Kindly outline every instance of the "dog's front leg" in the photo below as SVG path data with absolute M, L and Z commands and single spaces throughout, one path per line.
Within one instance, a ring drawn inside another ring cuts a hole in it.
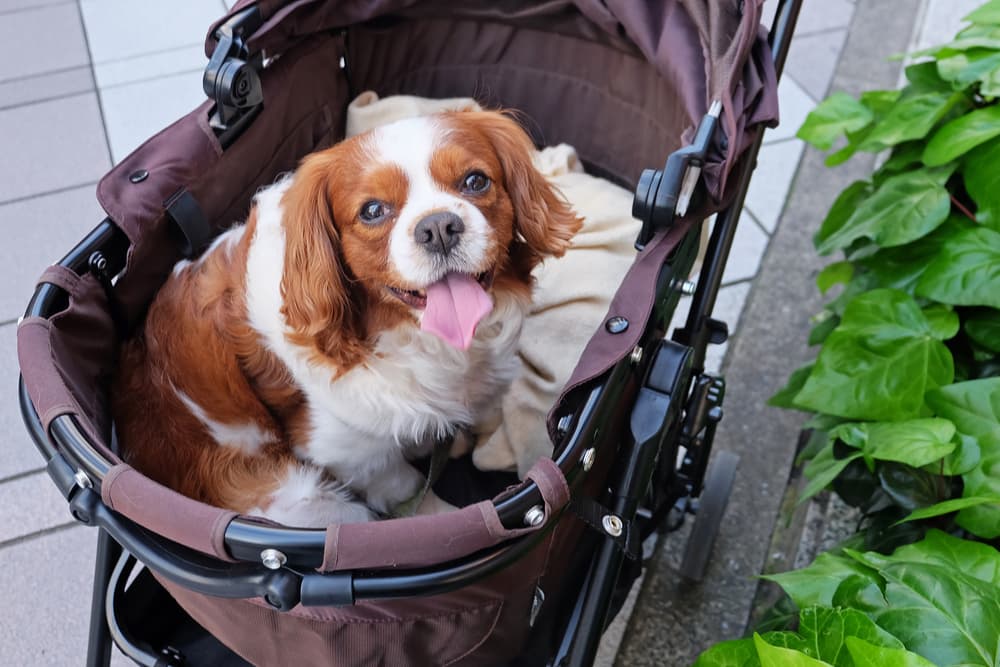
M 400 508 L 416 500 L 426 486 L 426 477 L 404 459 L 401 453 L 393 453 L 383 465 L 369 471 L 364 480 L 354 475 L 352 487 L 365 496 L 368 506 L 385 515 L 395 515 L 399 513 Z M 429 488 L 416 509 L 416 514 L 430 514 L 454 510 L 454 507 L 437 497 Z

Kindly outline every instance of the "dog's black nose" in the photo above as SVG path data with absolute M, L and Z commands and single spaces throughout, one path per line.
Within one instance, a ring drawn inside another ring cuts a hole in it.
M 429 252 L 441 254 L 446 254 L 458 244 L 461 235 L 465 230 L 463 220 L 457 215 L 450 212 L 435 212 L 425 217 L 416 224 L 414 231 L 414 237 L 418 245 L 422 246 Z

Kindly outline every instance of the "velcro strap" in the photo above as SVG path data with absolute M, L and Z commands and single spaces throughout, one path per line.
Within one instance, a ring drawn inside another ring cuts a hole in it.
M 596 501 L 586 496 L 573 497 L 569 504 L 569 509 L 589 527 L 607 538 L 611 539 L 621 550 L 625 556 L 632 560 L 637 560 L 641 554 L 642 537 L 638 528 L 634 522 L 627 521 L 615 515 L 608 509 Z M 621 523 L 621 533 L 617 536 L 609 532 L 605 526 L 605 517 L 614 517 Z
M 177 241 L 182 254 L 186 258 L 192 258 L 198 255 L 207 247 L 213 236 L 212 230 L 201 208 L 193 196 L 186 189 L 181 189 L 167 200 L 164 204 L 165 211 L 168 217 L 174 224 L 179 234 Z

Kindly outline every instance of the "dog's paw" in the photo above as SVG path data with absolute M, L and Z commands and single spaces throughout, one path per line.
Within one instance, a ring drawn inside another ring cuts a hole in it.
M 477 441 L 477 436 L 467 429 L 462 428 L 457 430 L 453 439 L 449 453 L 451 459 L 459 458 L 469 453 L 474 447 Z

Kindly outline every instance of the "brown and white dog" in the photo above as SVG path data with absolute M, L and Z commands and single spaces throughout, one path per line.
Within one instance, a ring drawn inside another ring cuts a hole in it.
M 224 232 L 198 260 L 179 262 L 151 305 L 142 333 L 125 345 L 115 389 L 114 411 L 125 460 L 155 480 L 200 501 L 296 526 L 311 527 L 368 520 L 389 512 L 421 492 L 425 477 L 407 461 L 428 453 L 434 441 L 463 429 L 487 434 L 498 425 L 500 399 L 517 368 L 516 343 L 531 298 L 531 270 L 544 256 L 564 254 L 581 222 L 532 165 L 532 142 L 513 120 L 497 112 L 456 112 L 397 121 L 307 157 L 295 173 L 258 193 L 246 224 Z M 450 506 L 429 493 L 419 511 L 441 511 Z

